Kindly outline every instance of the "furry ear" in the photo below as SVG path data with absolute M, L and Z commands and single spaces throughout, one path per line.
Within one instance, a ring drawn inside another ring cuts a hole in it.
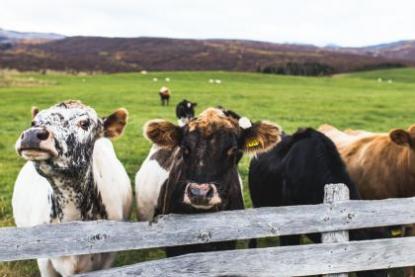
M 39 112 L 39 109 L 37 107 L 33 106 L 31 109 L 32 120 Z
M 181 128 L 168 121 L 164 120 L 151 120 L 145 124 L 144 129 L 144 136 L 150 141 L 158 145 L 163 147 L 167 147 L 171 148 L 179 145 L 181 137 Z
M 121 136 L 127 123 L 128 119 L 128 112 L 127 110 L 123 108 L 119 108 L 113 113 L 104 119 L 104 136 L 110 138 L 115 138 Z
M 250 121 L 246 118 L 242 117 L 239 121 L 240 126 L 243 129 L 242 134 L 242 150 L 247 153 L 251 154 L 255 154 L 259 153 L 266 152 L 278 143 L 281 139 L 281 135 L 282 131 L 280 127 L 270 122 L 264 121 L 258 122 L 254 124 L 249 124 L 244 121 Z
M 393 129 L 389 134 L 391 140 L 395 143 L 402 146 L 405 145 L 411 145 L 411 138 L 410 134 L 406 131 L 402 129 Z
M 197 106 L 197 102 L 193 102 L 192 104 L 194 108 L 195 107 Z
M 408 131 L 411 137 L 415 139 L 415 124 L 414 124 L 410 126 L 409 125 Z

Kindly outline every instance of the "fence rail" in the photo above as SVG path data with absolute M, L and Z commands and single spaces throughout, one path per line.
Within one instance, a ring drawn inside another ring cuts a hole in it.
M 314 205 L 239 210 L 199 215 L 167 215 L 152 223 L 142 222 L 119 222 L 107 221 L 77 222 L 53 225 L 44 225 L 27 228 L 0 228 L 0 261 L 7 261 L 141 249 L 224 241 L 313 233 L 323 233 L 323 244 L 257 249 L 240 250 L 193 254 L 158 261 L 146 262 L 131 266 L 85 274 L 81 276 L 109 276 L 113 274 L 130 274 L 138 276 L 206 276 L 229 275 L 247 276 L 296 275 L 323 274 L 415 265 L 415 238 L 404 238 L 351 242 L 347 242 L 348 230 L 395 225 L 415 224 L 415 198 L 394 199 L 371 201 L 342 200 L 348 197 L 347 187 L 341 184 L 326 185 L 325 204 Z

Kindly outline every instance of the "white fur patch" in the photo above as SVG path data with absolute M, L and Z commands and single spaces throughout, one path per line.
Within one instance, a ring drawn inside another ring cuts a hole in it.
M 106 138 L 96 140 L 93 155 L 93 170 L 95 180 L 108 214 L 108 220 L 122 220 L 128 217 L 131 206 L 132 198 L 131 185 L 127 174 L 124 168 L 116 157 L 111 141 Z M 21 170 L 17 178 L 14 188 L 12 203 L 14 220 L 18 227 L 29 227 L 41 224 L 49 224 L 51 220 L 52 209 L 51 198 L 53 191 L 49 182 L 36 171 L 33 162 L 28 161 Z M 110 253 L 89 255 L 71 256 L 49 259 L 38 259 L 39 268 L 42 274 L 53 274 L 55 270 L 63 276 L 69 276 L 75 274 L 75 268 L 77 272 L 83 272 L 91 270 L 102 269 L 110 267 L 115 256 Z M 80 220 L 80 214 L 73 205 L 68 205 L 63 212 L 65 221 Z
M 154 160 L 150 160 L 151 156 L 161 148 L 157 145 L 153 145 L 147 157 L 136 174 L 135 179 L 135 185 L 136 197 L 138 213 L 139 220 L 148 221 L 152 219 L 154 215 L 155 209 L 157 205 L 160 190 L 163 184 L 167 179 L 169 175 L 169 171 L 166 170 L 160 166 L 158 162 Z
M 238 122 L 240 127 L 243 129 L 247 129 L 253 126 L 252 125 L 252 124 L 250 120 L 246 117 L 241 117 Z

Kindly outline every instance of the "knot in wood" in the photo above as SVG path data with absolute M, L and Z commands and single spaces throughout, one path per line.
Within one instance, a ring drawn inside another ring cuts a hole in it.
M 94 242 L 104 240 L 108 237 L 106 234 L 96 234 L 92 236 L 91 236 L 89 240 L 92 242 Z
M 205 232 L 203 231 L 199 233 L 198 238 L 200 240 L 203 242 L 208 242 L 211 238 L 211 233 L 209 232 Z

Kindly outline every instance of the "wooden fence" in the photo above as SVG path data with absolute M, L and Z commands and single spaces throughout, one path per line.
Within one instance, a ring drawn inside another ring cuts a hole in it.
M 375 201 L 363 201 L 349 200 L 347 186 L 340 184 L 326 185 L 323 204 L 315 205 L 248 209 L 241 211 L 230 211 L 199 215 L 167 215 L 150 224 L 146 222 L 123 222 L 103 221 L 77 222 L 54 225 L 43 225 L 27 228 L 0 228 L 0 261 L 10 261 L 83 254 L 120 251 L 233 240 L 239 240 L 311 233 L 322 233 L 322 243 L 304 245 L 199 253 L 147 262 L 101 271 L 82 274 L 79 276 L 284 276 L 295 276 L 338 273 L 415 265 L 415 237 L 359 241 L 348 241 L 348 230 L 415 223 L 415 198 L 390 199 Z

